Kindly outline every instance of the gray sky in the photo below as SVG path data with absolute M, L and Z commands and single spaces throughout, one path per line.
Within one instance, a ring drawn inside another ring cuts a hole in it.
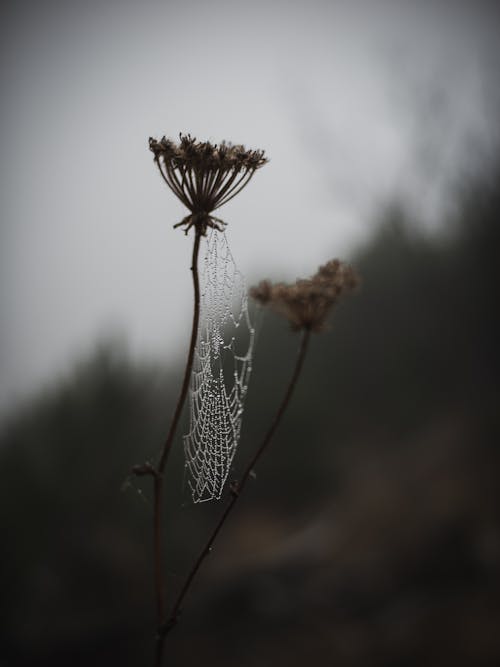
M 266 150 L 271 161 L 236 199 L 221 210 L 234 258 L 249 280 L 306 275 L 332 256 L 343 255 L 370 232 L 371 213 L 394 193 L 405 193 L 429 226 L 447 204 L 447 189 L 473 148 L 479 154 L 495 142 L 494 93 L 498 67 L 498 16 L 492 3 L 295 1 L 291 0 L 122 2 L 18 1 L 3 10 L 2 61 L 0 272 L 0 412 L 20 397 L 63 373 L 75 355 L 83 353 L 99 338 L 117 331 L 125 336 L 134 354 L 171 359 L 185 347 L 191 308 L 189 265 L 191 239 L 171 227 L 186 214 L 159 177 L 147 147 L 148 136 L 177 136 L 180 131 L 217 142 L 223 139 Z

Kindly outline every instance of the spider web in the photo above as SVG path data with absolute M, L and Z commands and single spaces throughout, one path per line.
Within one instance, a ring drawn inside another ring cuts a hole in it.
M 247 290 L 243 276 L 235 264 L 224 232 L 211 230 L 207 237 L 205 255 L 200 267 L 200 322 L 191 378 L 189 398 L 190 415 L 188 432 L 184 437 L 184 447 L 189 486 L 194 502 L 202 502 L 220 498 L 233 461 L 240 435 L 243 410 L 249 380 L 255 333 L 249 318 Z

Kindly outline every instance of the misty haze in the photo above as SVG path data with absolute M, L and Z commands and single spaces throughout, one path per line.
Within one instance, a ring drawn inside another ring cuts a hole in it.
M 500 179 L 498 70 L 500 13 L 492 2 L 288 1 L 63 2 L 26 0 L 2 9 L 2 154 L 0 252 L 0 524 L 2 532 L 0 667 L 154 665 L 155 611 L 152 556 L 153 478 L 131 474 L 134 466 L 156 461 L 171 425 L 188 352 L 193 307 L 192 256 L 195 228 L 172 229 L 189 213 L 162 180 L 147 140 L 191 135 L 201 141 L 233 143 L 264 150 L 268 161 L 238 196 L 213 214 L 225 220 L 230 270 L 251 285 L 294 283 L 338 256 L 362 279 L 313 337 L 289 406 L 265 455 L 248 477 L 247 489 L 191 587 L 165 649 L 165 665 L 335 665 L 342 667 L 500 665 L 499 365 L 498 271 Z M 242 434 L 235 455 L 227 460 L 221 501 L 194 504 L 181 438 L 191 429 L 189 400 L 181 414 L 164 481 L 165 586 L 170 607 L 226 503 L 238 494 L 238 485 L 279 406 L 300 348 L 300 334 L 274 312 L 266 312 L 249 299 L 250 328 L 239 343 L 245 357 L 241 374 L 231 427 Z M 238 311 L 244 290 L 238 281 L 231 317 Z M 219 332 L 227 353 L 227 321 Z

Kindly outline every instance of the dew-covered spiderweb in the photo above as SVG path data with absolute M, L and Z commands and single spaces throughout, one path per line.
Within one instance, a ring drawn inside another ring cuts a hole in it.
M 249 318 L 247 293 L 244 278 L 236 266 L 229 248 L 225 232 L 211 229 L 206 239 L 206 251 L 200 266 L 200 321 L 189 394 L 189 429 L 184 438 L 184 445 L 188 482 L 194 503 L 220 498 L 233 461 L 240 435 L 243 410 L 249 380 L 255 332 Z

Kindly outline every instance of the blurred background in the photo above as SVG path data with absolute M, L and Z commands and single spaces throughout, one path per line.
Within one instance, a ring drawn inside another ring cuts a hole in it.
M 250 284 L 263 278 L 295 280 L 336 255 L 352 262 L 363 277 L 362 287 L 334 313 L 331 330 L 316 338 L 286 421 L 187 599 L 182 620 L 166 644 L 173 665 L 265 665 L 314 663 L 344 666 L 499 665 L 500 563 L 498 276 L 500 181 L 498 70 L 500 13 L 493 2 L 330 1 L 168 2 L 22 0 L 2 5 L 0 70 L 2 79 L 0 273 L 0 666 L 152 664 L 154 614 L 151 563 L 151 487 L 128 476 L 132 465 L 155 457 L 169 422 L 182 373 L 191 315 L 190 238 L 171 228 L 185 213 L 158 176 L 146 139 L 185 132 L 216 142 L 225 140 L 265 149 L 271 161 L 221 213 L 234 257 Z M 256 314 L 258 340 L 235 478 L 272 419 L 299 343 L 284 321 Z M 222 505 L 193 506 L 187 490 L 179 439 L 168 471 L 168 588 L 173 594 L 208 534 Z

